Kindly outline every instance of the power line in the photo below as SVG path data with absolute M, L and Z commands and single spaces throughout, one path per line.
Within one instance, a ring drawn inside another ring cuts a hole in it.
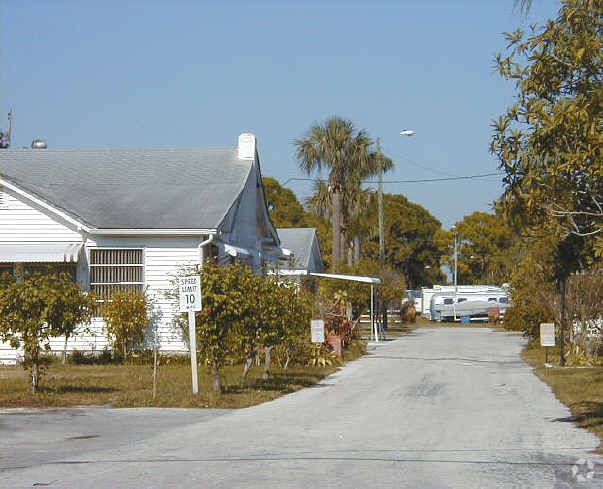
M 391 184 L 400 183 L 419 183 L 438 182 L 449 181 L 466 180 L 496 176 L 501 176 L 505 173 L 497 172 L 495 173 L 491 173 L 470 175 L 427 179 L 401 180 L 395 180 L 383 181 L 383 183 Z M 313 178 L 305 178 L 291 177 L 281 184 L 283 186 L 292 181 L 313 181 L 327 182 L 327 179 Z M 362 183 L 378 183 L 378 181 L 372 180 L 363 180 Z
M 393 156 L 398 160 L 401 159 L 410 164 L 418 168 L 437 174 L 449 176 L 453 177 L 457 177 L 458 175 L 444 171 L 440 169 L 436 169 L 425 166 L 420 164 L 404 155 Z

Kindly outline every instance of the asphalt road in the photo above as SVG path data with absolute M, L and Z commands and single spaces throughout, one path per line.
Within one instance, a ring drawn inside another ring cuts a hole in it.
M 0 410 L 0 488 L 30 488 L 36 484 L 65 489 L 164 488 L 464 488 L 603 488 L 602 458 L 588 452 L 599 446 L 596 437 L 564 420 L 570 413 L 520 359 L 522 338 L 485 329 L 443 328 L 420 330 L 399 340 L 380 344 L 369 355 L 354 362 L 316 386 L 252 408 L 235 411 L 88 408 L 44 411 Z M 581 457 L 595 461 L 595 479 L 580 483 L 572 473 L 572 466 Z

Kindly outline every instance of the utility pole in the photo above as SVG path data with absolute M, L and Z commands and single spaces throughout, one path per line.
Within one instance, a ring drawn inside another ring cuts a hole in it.
M 458 270 L 458 232 L 455 228 L 454 233 L 454 252 L 455 262 L 454 277 L 455 297 L 457 296 L 458 288 L 457 280 Z
M 378 169 L 378 206 L 379 242 L 380 264 L 381 269 L 383 270 L 385 263 L 385 240 L 384 231 L 385 224 L 383 198 L 383 168 L 381 158 L 381 138 L 378 137 L 376 141 L 377 145 Z M 381 323 L 385 329 L 387 327 L 387 310 L 384 306 L 384 303 L 380 287 L 378 298 L 379 310 L 381 314 Z
M 378 137 L 376 141 L 377 143 L 377 150 L 379 161 L 378 184 L 378 208 L 379 242 L 380 264 L 382 268 L 385 266 L 385 254 L 384 217 L 383 194 L 383 169 L 381 163 L 381 138 Z

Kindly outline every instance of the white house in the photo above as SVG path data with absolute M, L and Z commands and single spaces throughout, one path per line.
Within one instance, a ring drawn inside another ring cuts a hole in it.
M 320 245 L 316 228 L 279 228 L 277 231 L 283 248 L 291 251 L 292 255 L 286 259 L 281 261 L 279 265 L 280 269 L 279 273 L 283 275 L 302 276 L 317 272 L 324 272 L 325 266 L 322 257 Z
M 202 149 L 9 149 L 0 151 L 0 271 L 13 270 L 16 266 L 33 267 L 42 263 L 55 263 L 72 272 L 81 286 L 105 298 L 117 289 L 132 288 L 147 291 L 155 304 L 156 325 L 162 351 L 186 351 L 180 331 L 171 323 L 177 306 L 165 295 L 177 270 L 184 266 L 202 263 L 207 256 L 216 257 L 220 263 L 243 259 L 259 272 L 266 261 L 278 261 L 286 256 L 268 213 L 265 201 L 255 135 L 244 133 L 238 137 L 238 147 Z M 106 346 L 101 317 L 93 321 L 94 335 L 80 334 L 70 338 L 67 349 L 100 350 Z M 19 353 L 0 343 L 0 362 L 13 362 Z M 58 338 L 50 344 L 54 351 L 63 351 L 64 339 Z

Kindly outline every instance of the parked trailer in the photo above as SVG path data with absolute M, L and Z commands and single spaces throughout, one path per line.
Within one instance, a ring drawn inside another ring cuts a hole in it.
M 494 307 L 498 308 L 503 313 L 510 306 L 507 292 L 502 289 L 495 291 L 491 290 L 487 292 L 465 292 L 456 294 L 448 292 L 440 292 L 432 295 L 430 306 L 430 316 L 432 321 L 455 321 L 465 317 L 473 321 L 488 320 L 488 310 Z
M 445 292 L 451 293 L 454 297 L 455 290 L 455 286 L 451 285 L 434 285 L 433 288 L 422 288 L 421 292 L 422 296 L 421 303 L 422 301 L 422 315 L 428 319 L 431 319 L 431 309 L 430 307 L 432 295 Z M 495 292 L 504 291 L 505 289 L 500 287 L 489 285 L 460 285 L 456 287 L 457 294 L 487 292 Z

